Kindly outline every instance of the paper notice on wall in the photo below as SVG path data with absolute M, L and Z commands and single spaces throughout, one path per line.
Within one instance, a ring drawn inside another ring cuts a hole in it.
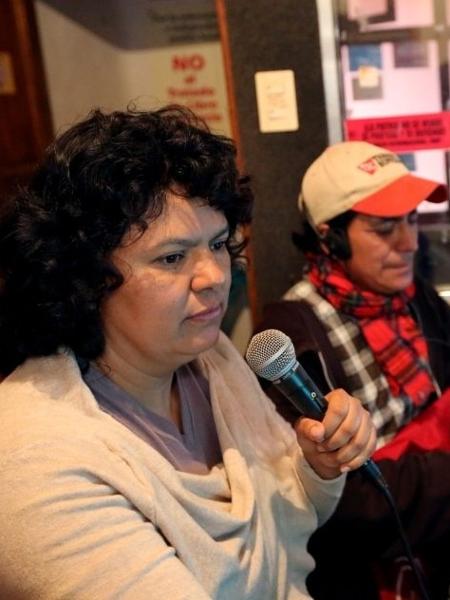
M 387 12 L 388 8 L 388 4 L 387 0 L 348 0 L 347 9 L 347 14 L 349 19 L 355 20 L 363 18 L 381 15 Z
M 380 82 L 380 72 L 378 68 L 370 65 L 361 65 L 358 70 L 358 78 L 360 87 L 365 88 L 375 88 L 379 86 Z
M 255 73 L 255 82 L 259 125 L 261 133 L 296 131 L 299 127 L 299 122 L 295 86 L 294 72 L 291 70 L 280 70 L 276 71 L 263 71 Z
M 230 136 L 231 132 L 226 85 L 221 46 L 219 42 L 154 49 L 146 60 L 151 76 L 153 96 L 158 99 L 158 104 L 163 105 L 168 103 L 182 104 L 187 106 L 205 121 L 214 132 Z

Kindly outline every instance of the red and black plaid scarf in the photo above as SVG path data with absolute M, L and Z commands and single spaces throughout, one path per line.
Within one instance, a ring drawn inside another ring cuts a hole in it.
M 415 290 L 414 283 L 402 292 L 391 295 L 384 295 L 368 291 L 362 290 L 348 279 L 340 263 L 328 257 L 308 254 L 308 278 L 318 291 L 336 310 L 358 319 L 361 330 L 380 368 L 386 377 L 392 394 L 397 397 L 403 394 L 409 396 L 413 404 L 417 406 L 424 404 L 435 390 L 428 366 L 428 352 L 426 342 L 409 310 L 408 301 L 413 297 Z

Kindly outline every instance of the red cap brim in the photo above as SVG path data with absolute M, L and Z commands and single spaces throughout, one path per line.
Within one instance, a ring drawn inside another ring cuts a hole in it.
M 373 216 L 386 217 L 392 217 L 401 216 L 414 210 L 422 201 L 426 200 L 437 203 L 448 200 L 448 190 L 445 185 L 409 174 L 406 174 L 380 190 L 353 205 L 351 209 L 357 212 Z

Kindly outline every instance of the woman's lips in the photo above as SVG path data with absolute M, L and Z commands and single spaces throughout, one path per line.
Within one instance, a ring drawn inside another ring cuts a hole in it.
M 389 267 L 390 269 L 397 270 L 411 270 L 413 267 L 413 265 L 409 263 L 402 263 L 404 264 L 390 265 Z
M 203 310 L 189 317 L 189 320 L 196 321 L 207 321 L 215 319 L 222 315 L 222 305 L 217 305 L 217 306 Z

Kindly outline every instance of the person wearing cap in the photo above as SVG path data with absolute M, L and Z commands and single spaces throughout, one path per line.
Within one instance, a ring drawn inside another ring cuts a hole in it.
M 291 337 L 301 364 L 324 392 L 340 386 L 359 399 L 371 415 L 377 430 L 377 448 L 388 447 L 398 435 L 439 402 L 439 397 L 450 384 L 450 308 L 429 284 L 415 275 L 414 263 L 418 245 L 418 206 L 422 201 L 442 202 L 448 199 L 446 186 L 411 174 L 395 153 L 362 141 L 348 141 L 329 146 L 308 168 L 302 182 L 299 205 L 303 220 L 303 232 L 293 237 L 306 259 L 304 276 L 279 301 L 268 305 L 256 331 L 272 328 L 281 330 Z M 391 562 L 373 564 L 374 559 L 398 557 L 401 553 L 395 523 L 386 501 L 370 483 L 356 475 L 348 479 L 342 500 L 330 521 L 313 536 L 310 544 L 317 566 L 308 583 L 312 597 L 319 599 L 344 598 L 348 600 L 378 598 L 380 564 L 390 568 Z M 379 464 L 400 508 L 411 543 L 425 561 L 434 598 L 447 598 L 449 569 L 439 570 L 439 551 L 447 544 L 450 528 L 450 483 L 444 474 L 450 467 L 450 455 L 438 449 L 421 455 L 406 453 L 393 460 L 380 460 Z M 298 415 L 273 387 L 266 390 L 276 403 L 280 413 L 293 422 Z

